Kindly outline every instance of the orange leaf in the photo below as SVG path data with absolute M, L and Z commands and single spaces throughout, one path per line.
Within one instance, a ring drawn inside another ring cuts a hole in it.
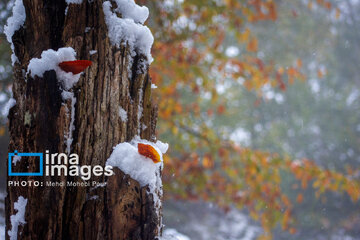
M 258 43 L 256 38 L 253 38 L 248 42 L 247 49 L 249 52 L 256 52 L 258 49 Z
M 295 228 L 290 228 L 289 230 L 290 234 L 295 234 L 297 232 Z
M 322 70 L 319 69 L 317 72 L 318 78 L 323 78 L 324 74 Z
M 150 145 L 146 144 L 138 143 L 138 150 L 139 154 L 140 154 L 148 158 L 153 159 L 151 160 L 155 163 L 161 162 L 161 159 L 159 154 L 155 148 Z
M 300 204 L 301 203 L 303 202 L 303 195 L 302 194 L 298 194 L 297 197 L 296 201 Z
M 87 67 L 91 66 L 92 62 L 88 60 L 77 60 L 73 61 L 66 61 L 59 63 L 59 67 L 64 71 L 67 72 L 71 72 L 74 74 L 78 74 L 85 70 Z
M 296 63 L 298 68 L 301 68 L 302 66 L 302 60 L 301 59 L 297 59 L 297 62 Z
M 207 157 L 209 156 L 204 156 L 203 159 L 202 163 L 203 163 L 204 168 L 209 168 L 213 167 L 213 163 L 211 159 L 212 158 Z
M 0 129 L 0 136 L 4 136 L 5 134 L 5 127 L 1 126 Z
M 327 9 L 329 10 L 333 7 L 332 6 L 331 2 L 327 2 L 324 4 Z

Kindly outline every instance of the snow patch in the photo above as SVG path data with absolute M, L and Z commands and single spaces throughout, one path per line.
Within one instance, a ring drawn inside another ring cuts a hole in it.
M 6 104 L 5 105 L 1 112 L 4 117 L 7 117 L 11 108 L 16 105 L 16 100 L 14 98 L 10 98 Z
M 93 195 L 95 196 L 91 196 L 89 199 L 89 201 L 94 200 L 98 200 L 99 198 L 99 196 L 97 195 Z
M 75 105 L 77 100 L 75 97 L 73 92 L 63 91 L 62 93 L 62 97 L 64 101 L 71 99 L 71 110 L 70 117 L 71 117 L 69 129 L 67 134 L 65 134 L 66 144 L 66 150 L 67 154 L 70 154 L 71 146 L 71 145 L 73 141 L 73 132 L 75 129 L 74 120 L 75 122 Z M 68 109 L 67 110 L 68 112 Z
M 360 95 L 360 91 L 358 89 L 354 89 L 348 96 L 346 100 L 346 105 L 349 106 L 358 99 Z
M 97 53 L 97 50 L 90 50 L 89 52 L 90 56 Z
M 165 153 L 167 149 L 164 145 L 166 146 L 168 145 L 158 141 L 157 143 L 153 143 L 146 140 L 141 139 L 138 137 L 133 139 L 130 143 L 126 142 L 118 144 L 114 149 L 111 155 L 105 164 L 110 166 L 117 167 L 125 173 L 130 175 L 130 177 L 138 181 L 141 187 L 149 185 L 150 191 L 154 190 L 159 186 L 160 176 L 160 169 L 162 165 L 163 157 L 161 156 Z M 150 159 L 138 153 L 138 143 L 142 143 L 151 145 L 157 151 L 160 156 L 161 162 L 159 163 L 155 163 Z
M 123 18 L 128 18 L 134 20 L 135 23 L 139 23 L 144 24 L 144 23 L 147 19 L 149 15 L 149 11 L 147 7 L 143 6 L 140 6 L 135 3 L 134 0 L 116 0 L 117 6 L 116 11 L 120 13 L 122 13 L 121 14 Z
M 15 32 L 15 31 L 19 30 L 21 26 L 23 26 L 24 23 L 26 18 L 26 14 L 24 6 L 22 0 L 15 0 L 15 2 L 12 10 L 13 14 L 12 16 L 8 18 L 7 23 L 4 27 L 4 32 L 7 38 L 7 41 L 11 44 L 11 48 L 13 53 L 11 57 L 12 63 L 13 66 L 18 60 L 14 52 L 14 45 L 12 42 L 12 38 Z
M 21 161 L 21 156 L 17 155 L 16 155 L 12 158 L 12 162 L 14 165 L 18 164 L 16 163 Z
M 116 0 L 117 6 L 114 13 L 111 9 L 112 6 L 109 0 L 103 3 L 103 9 L 106 23 L 108 28 L 108 32 L 109 38 L 112 44 L 118 46 L 124 41 L 124 44 L 128 44 L 130 48 L 130 53 L 133 58 L 137 53 L 142 54 L 146 56 L 149 64 L 153 61 L 151 54 L 151 49 L 154 39 L 152 34 L 149 28 L 141 24 L 148 18 L 149 13 L 146 7 L 141 7 L 135 4 L 134 0 Z M 121 14 L 123 18 L 119 18 L 116 14 L 116 12 Z
M 76 53 L 74 49 L 70 47 L 66 47 L 62 48 L 59 48 L 57 52 L 51 49 L 42 52 L 41 58 L 35 58 L 31 59 L 27 70 L 27 74 L 30 73 L 31 77 L 36 77 L 34 76 L 42 77 L 46 71 L 55 70 L 58 81 L 62 84 L 63 89 L 68 90 L 74 86 L 78 82 L 81 73 L 75 75 L 69 71 L 68 73 L 62 70 L 58 65 L 60 63 L 64 61 L 72 61 L 76 60 Z
M 139 89 L 139 99 L 138 110 L 137 115 L 138 125 L 139 123 L 138 128 L 138 135 L 140 135 L 141 125 L 140 126 L 141 119 L 143 112 L 142 101 L 143 97 L 143 93 L 142 89 Z
M 189 240 L 191 239 L 187 236 L 178 232 L 176 229 L 169 228 L 164 230 L 163 235 L 160 239 L 161 240 Z
M 0 93 L 0 102 L 5 102 L 3 101 L 7 100 L 7 95 L 4 93 Z
M 234 46 L 229 46 L 226 50 L 225 52 L 226 56 L 230 57 L 233 58 L 231 57 L 236 57 L 239 53 L 240 51 L 238 47 Z
M 126 110 L 124 110 L 120 105 L 119 110 L 119 115 L 121 119 L 122 122 L 127 122 L 128 119 Z
M 0 239 L 5 239 L 5 226 L 4 225 L 0 225 Z
M 23 225 L 26 224 L 25 217 L 25 211 L 28 200 L 20 196 L 17 201 L 17 202 L 14 203 L 14 209 L 18 211 L 17 212 L 15 215 L 10 216 L 10 220 L 12 228 L 8 232 L 8 234 L 10 238 L 10 240 L 17 240 L 18 230 L 19 225 Z
M 162 141 L 158 140 L 157 141 L 155 144 L 159 149 L 163 155 L 164 154 L 167 152 L 167 151 L 169 147 L 169 144 L 167 143 L 163 143 Z
M 75 4 L 82 4 L 83 0 L 66 0 L 66 2 L 68 5 L 72 3 Z
M 240 127 L 232 131 L 232 133 L 230 135 L 230 139 L 236 143 L 241 144 L 249 145 L 251 138 L 250 133 L 245 129 Z

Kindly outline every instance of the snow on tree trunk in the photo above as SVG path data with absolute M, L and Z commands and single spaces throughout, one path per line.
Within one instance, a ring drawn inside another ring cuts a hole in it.
M 21 6 L 13 12 L 23 17 L 13 19 L 13 28 L 9 35 L 14 48 L 14 73 L 13 96 L 17 103 L 9 110 L 9 121 L 10 137 L 9 152 L 34 152 L 67 153 L 67 150 L 79 155 L 80 165 L 105 165 L 115 146 L 122 142 L 130 142 L 136 136 L 154 142 L 157 110 L 151 101 L 151 80 L 148 73 L 148 68 L 151 57 L 148 48 L 152 40 L 148 30 L 141 27 L 147 11 L 134 4 L 132 0 L 111 2 L 104 2 L 99 0 L 85 1 L 23 0 L 26 17 L 22 16 Z M 16 216 L 18 210 L 13 207 L 19 198 L 27 199 L 24 220 L 18 224 L 17 239 L 148 239 L 156 239 L 161 230 L 161 203 L 154 200 L 162 197 L 161 189 L 151 193 L 148 186 L 141 187 L 138 182 L 122 172 L 119 168 L 114 168 L 115 175 L 109 177 L 103 176 L 92 176 L 91 181 L 108 182 L 106 186 L 94 187 L 88 186 L 82 187 L 12 186 L 7 188 L 6 207 L 6 232 L 12 231 L 11 216 Z M 76 59 L 92 60 L 92 66 L 85 70 L 77 81 L 65 88 L 59 78 L 59 74 L 55 69 L 36 75 L 30 73 L 28 67 L 32 59 L 41 58 L 41 54 L 50 49 L 56 51 L 64 47 L 71 47 L 76 52 Z M 53 181 L 68 181 L 83 182 L 79 177 L 62 176 L 54 177 L 49 176 L 37 177 L 8 176 L 8 181 L 26 180 Z M 38 171 L 39 162 L 30 157 L 25 160 L 19 160 L 13 167 L 16 172 Z M 143 16 L 137 15 L 136 10 L 143 12 Z M 21 5 L 21 0 L 16 0 L 15 5 Z M 136 26 L 137 32 L 131 31 Z M 127 23 L 132 25 L 126 29 Z M 8 233 L 5 238 L 10 239 Z

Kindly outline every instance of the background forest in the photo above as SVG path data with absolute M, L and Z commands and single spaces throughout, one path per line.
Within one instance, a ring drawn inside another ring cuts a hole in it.
M 354 0 L 329 1 L 293 0 L 289 1 L 259 0 L 240 1 L 232 0 L 194 0 L 190 1 L 165 0 L 155 1 L 137 0 L 138 4 L 147 6 L 150 11 L 150 18 L 147 24 L 151 29 L 155 39 L 152 54 L 155 60 L 150 67 L 151 75 L 157 88 L 153 90 L 153 97 L 159 107 L 158 134 L 159 138 L 169 143 L 170 148 L 165 160 L 164 177 L 164 222 L 169 231 L 175 229 L 192 239 L 352 239 L 360 239 L 360 169 L 360 77 L 360 1 Z M 1 1 L 0 6 L 0 155 L 0 188 L 5 188 L 8 135 L 6 123 L 7 102 L 11 95 L 12 70 L 11 65 L 11 50 L 2 31 L 6 20 L 10 16 L 13 2 Z

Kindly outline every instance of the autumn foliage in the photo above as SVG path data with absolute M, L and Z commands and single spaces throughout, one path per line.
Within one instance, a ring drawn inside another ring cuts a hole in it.
M 265 231 L 264 239 L 271 237 L 270 230 L 278 224 L 291 233 L 296 233 L 295 220 L 292 214 L 293 205 L 301 203 L 306 197 L 300 191 L 310 186 L 316 190 L 317 197 L 328 191 L 348 194 L 353 201 L 358 201 L 360 196 L 360 184 L 354 176 L 360 172 L 353 170 L 346 174 L 322 168 L 309 159 L 295 160 L 286 157 L 241 147 L 218 132 L 214 131 L 208 123 L 216 115 L 231 114 L 231 109 L 227 108 L 227 100 L 219 96 L 216 85 L 224 83 L 225 78 L 237 82 L 250 91 L 256 91 L 261 97 L 260 89 L 266 84 L 285 92 L 288 85 L 297 80 L 305 81 L 306 75 L 301 71 L 303 63 L 300 57 L 287 66 L 280 66 L 273 62 L 265 62 L 256 54 L 259 48 L 257 39 L 248 25 L 263 21 L 277 21 L 277 11 L 275 1 L 250 0 L 246 1 L 227 0 L 218 5 L 215 1 L 187 1 L 167 7 L 165 1 L 138 1 L 150 7 L 152 12 L 152 18 L 149 24 L 156 38 L 152 52 L 156 59 L 150 68 L 153 83 L 160 87 L 154 91 L 158 98 L 160 127 L 158 134 L 169 136 L 169 131 L 175 140 L 171 146 L 170 155 L 165 157 L 164 177 L 167 197 L 196 200 L 201 199 L 214 202 L 226 209 L 232 204 L 241 208 L 246 206 L 252 217 L 260 222 Z M 291 201 L 281 188 L 284 174 L 289 174 L 299 181 L 301 187 L 295 201 Z M 229 57 L 224 54 L 223 44 L 229 36 L 235 37 L 241 49 L 241 56 Z M 339 10 L 327 1 L 309 1 L 308 8 L 312 9 L 316 5 L 335 12 L 338 18 Z M 297 17 L 296 10 L 292 10 L 292 17 Z

